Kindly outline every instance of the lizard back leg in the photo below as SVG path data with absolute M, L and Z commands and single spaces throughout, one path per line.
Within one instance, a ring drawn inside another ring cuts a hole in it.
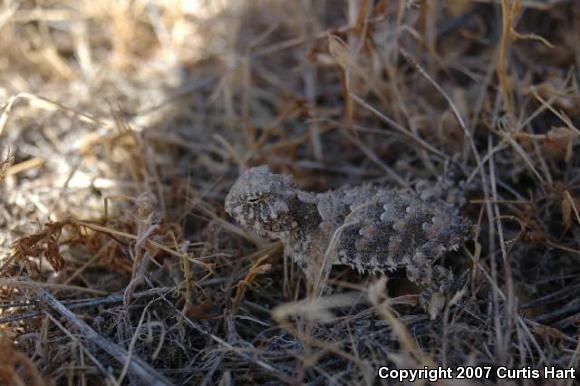
M 445 299 L 452 291 L 455 287 L 455 278 L 451 271 L 440 265 L 419 265 L 411 263 L 407 268 L 407 277 L 414 282 L 426 286 L 419 296 L 419 303 L 423 309 L 430 311 L 431 315 L 436 315 L 445 304 Z

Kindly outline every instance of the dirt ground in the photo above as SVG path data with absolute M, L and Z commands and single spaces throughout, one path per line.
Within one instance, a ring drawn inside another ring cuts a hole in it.
M 410 382 L 410 378 L 380 379 L 378 369 L 450 369 L 455 379 L 439 378 L 440 384 L 575 384 L 579 378 L 547 379 L 546 368 L 573 369 L 580 367 L 580 74 L 580 4 L 574 0 L 295 0 L 0 0 L 0 385 L 126 385 L 149 384 L 236 385 L 249 384 L 368 385 Z M 293 176 L 303 189 L 319 192 L 344 186 L 368 183 L 409 190 L 419 181 L 435 182 L 448 174 L 463 191 L 460 212 L 474 224 L 467 242 L 440 262 L 464 279 L 464 285 L 448 297 L 446 307 L 432 318 L 416 303 L 422 288 L 407 280 L 404 269 L 386 274 L 361 274 L 347 267 L 334 267 L 322 298 L 307 299 L 304 273 L 284 254 L 281 243 L 246 231 L 224 212 L 224 198 L 243 169 L 262 164 Z M 456 379 L 467 365 L 485 372 Z M 521 371 L 503 379 L 500 368 Z

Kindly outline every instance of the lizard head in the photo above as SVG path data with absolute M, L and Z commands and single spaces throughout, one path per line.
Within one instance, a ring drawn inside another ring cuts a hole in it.
M 268 166 L 260 166 L 244 171 L 232 187 L 225 200 L 225 209 L 236 221 L 246 228 L 251 229 L 261 235 L 265 235 L 275 238 L 280 237 L 284 232 L 289 232 L 297 226 L 292 210 L 293 204 L 297 199 L 297 188 L 293 180 L 290 176 L 276 174 L 272 173 Z

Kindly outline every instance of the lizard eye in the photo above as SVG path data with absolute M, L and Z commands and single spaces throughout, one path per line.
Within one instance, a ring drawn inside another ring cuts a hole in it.
M 248 203 L 253 204 L 257 203 L 260 199 L 259 198 L 259 197 L 248 197 L 246 200 Z

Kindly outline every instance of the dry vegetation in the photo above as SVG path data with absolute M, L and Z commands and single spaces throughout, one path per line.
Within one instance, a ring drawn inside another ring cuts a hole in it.
M 375 370 L 382 365 L 403 367 L 482 365 L 579 367 L 580 361 L 580 170 L 579 133 L 580 6 L 573 0 L 377 1 L 363 0 L 244 1 L 114 0 L 3 0 L 0 9 L 0 384 L 29 385 L 164 384 L 375 384 Z M 346 268 L 332 270 L 330 293 L 312 304 L 304 301 L 304 274 L 282 256 L 280 245 L 244 232 L 225 215 L 222 200 L 242 168 L 264 163 L 295 176 L 305 189 L 320 190 L 363 181 L 406 187 L 420 179 L 435 180 L 449 167 L 466 184 L 468 199 L 462 211 L 476 224 L 472 240 L 444 263 L 465 274 L 466 288 L 434 322 L 415 304 L 418 292 L 399 271 L 388 279 L 359 275 Z

